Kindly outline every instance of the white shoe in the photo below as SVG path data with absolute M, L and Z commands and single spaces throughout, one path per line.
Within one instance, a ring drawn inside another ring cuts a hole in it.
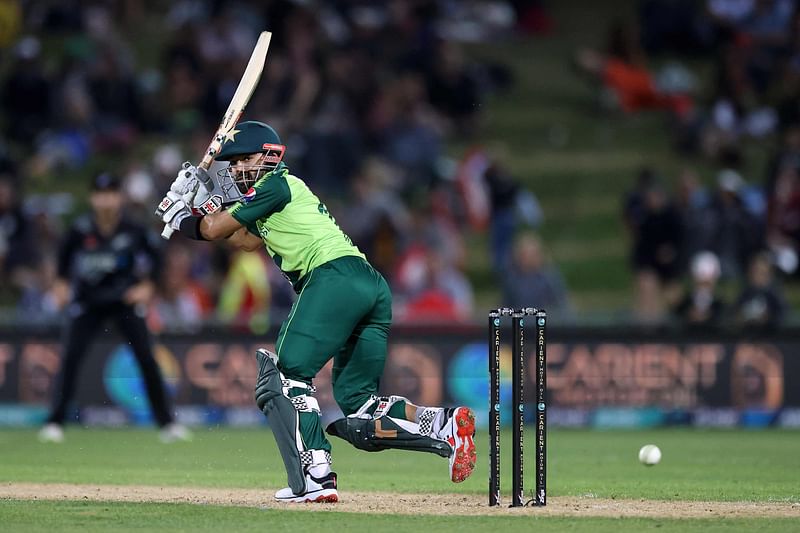
M 180 441 L 186 442 L 191 441 L 193 436 L 191 431 L 186 427 L 180 424 L 172 422 L 166 425 L 167 426 L 162 427 L 159 433 L 159 439 L 161 442 L 166 444 Z
M 436 437 L 449 443 L 454 450 L 449 459 L 449 470 L 451 481 L 459 483 L 468 478 L 475 467 L 477 459 L 476 448 L 474 443 L 475 425 L 475 415 L 470 408 L 462 406 L 451 409 L 447 409 L 445 413 L 447 417 L 444 424 L 437 433 Z
M 40 442 L 47 443 L 62 443 L 64 440 L 64 434 L 62 426 L 60 424 L 52 423 L 48 423 L 42 427 L 38 433 L 38 438 Z
M 275 493 L 275 498 L 277 501 L 290 503 L 334 503 L 338 502 L 337 481 L 336 473 L 332 472 L 321 478 L 316 478 L 310 474 L 306 474 L 306 481 L 307 491 L 303 494 L 298 495 L 293 493 L 291 488 L 287 487 L 280 490 Z

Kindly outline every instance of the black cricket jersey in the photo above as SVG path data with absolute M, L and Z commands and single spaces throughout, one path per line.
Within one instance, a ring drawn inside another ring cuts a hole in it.
M 124 294 L 130 287 L 146 279 L 155 280 L 160 264 L 159 241 L 155 234 L 137 223 L 123 217 L 112 234 L 104 236 L 100 233 L 91 214 L 77 219 L 61 244 L 58 256 L 58 276 L 71 282 L 73 294 L 73 301 L 87 306 L 102 306 L 121 302 Z

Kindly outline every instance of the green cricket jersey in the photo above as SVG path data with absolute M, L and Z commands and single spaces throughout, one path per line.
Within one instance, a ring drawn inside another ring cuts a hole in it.
M 339 227 L 324 205 L 302 180 L 290 174 L 282 163 L 273 171 L 261 177 L 241 200 L 229 208 L 231 215 L 252 233 L 261 237 L 269 254 L 298 292 L 301 287 L 301 282 L 311 270 L 334 259 L 346 256 L 366 258 Z

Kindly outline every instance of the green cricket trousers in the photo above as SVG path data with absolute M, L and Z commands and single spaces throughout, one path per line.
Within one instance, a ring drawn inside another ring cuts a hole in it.
M 309 383 L 329 360 L 333 357 L 332 384 L 334 398 L 345 415 L 355 412 L 373 395 L 377 394 L 387 355 L 387 341 L 392 315 L 392 296 L 386 280 L 366 260 L 356 256 L 345 256 L 328 262 L 314 269 L 307 274 L 298 297 L 280 330 L 276 344 L 279 368 L 286 378 Z M 300 413 L 300 431 L 308 448 L 331 450 L 324 433 L 317 413 Z

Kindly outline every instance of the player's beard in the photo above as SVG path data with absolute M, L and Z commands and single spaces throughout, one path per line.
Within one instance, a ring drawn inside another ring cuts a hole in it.
M 231 169 L 231 172 L 233 180 L 242 195 L 246 194 L 259 178 L 270 172 L 271 169 L 263 165 L 256 165 L 246 167 Z

